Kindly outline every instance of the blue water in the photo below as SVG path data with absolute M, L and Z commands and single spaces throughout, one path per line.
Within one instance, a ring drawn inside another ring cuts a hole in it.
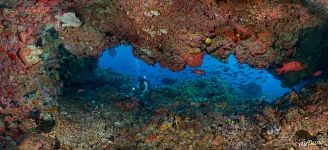
M 165 86 L 161 83 L 161 79 L 168 78 L 181 81 L 182 80 L 193 80 L 201 78 L 212 77 L 217 77 L 229 83 L 233 87 L 237 88 L 241 88 L 247 84 L 253 82 L 261 86 L 262 87 L 261 98 L 270 101 L 275 99 L 281 96 L 290 91 L 290 89 L 281 87 L 281 82 L 273 77 L 272 75 L 265 70 L 261 70 L 254 68 L 252 68 L 245 64 L 238 64 L 236 58 L 232 55 L 229 56 L 227 63 L 223 63 L 214 58 L 209 55 L 207 55 L 204 57 L 202 65 L 196 68 L 186 67 L 183 71 L 173 72 L 165 68 L 161 68 L 158 63 L 152 66 L 147 64 L 133 56 L 132 51 L 132 47 L 128 45 L 119 45 L 113 50 L 105 50 L 103 54 L 99 59 L 98 65 L 102 68 L 106 69 L 110 68 L 112 71 L 120 73 L 131 76 L 136 80 L 138 76 L 143 75 L 147 76 L 150 81 L 152 86 Z M 193 69 L 201 69 L 206 71 L 206 75 L 201 75 L 192 73 Z M 112 53 L 115 51 L 115 55 Z

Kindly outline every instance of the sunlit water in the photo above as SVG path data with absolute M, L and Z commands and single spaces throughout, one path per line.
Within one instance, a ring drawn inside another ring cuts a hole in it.
M 112 71 L 120 73 L 131 76 L 135 79 L 141 75 L 145 75 L 150 81 L 152 86 L 164 86 L 161 82 L 162 79 L 167 78 L 175 80 L 193 80 L 201 78 L 212 77 L 217 77 L 228 82 L 232 87 L 237 88 L 241 88 L 247 84 L 253 82 L 261 86 L 262 90 L 261 97 L 266 100 L 270 101 L 275 99 L 281 96 L 290 91 L 290 89 L 281 87 L 280 85 L 280 81 L 276 79 L 269 73 L 265 70 L 261 70 L 254 68 L 252 68 L 245 64 L 238 64 L 236 59 L 232 54 L 228 59 L 228 63 L 223 63 L 207 54 L 204 58 L 202 65 L 196 68 L 186 67 L 183 71 L 173 72 L 165 68 L 161 68 L 158 63 L 152 66 L 147 64 L 133 56 L 132 51 L 132 47 L 127 45 L 121 45 L 115 48 L 116 55 L 113 55 L 112 50 L 106 50 L 100 58 L 98 65 L 102 68 L 106 69 L 110 68 Z M 206 74 L 202 75 L 192 73 L 193 69 L 205 70 Z

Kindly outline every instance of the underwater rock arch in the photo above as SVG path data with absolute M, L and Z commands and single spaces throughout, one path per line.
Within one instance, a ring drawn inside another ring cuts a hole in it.
M 158 1 L 154 0 L 144 1 L 127 0 L 123 1 L 64 1 L 60 0 L 16 1 L 6 0 L 0 3 L 0 13 L 1 17 L 0 34 L 0 86 L 0 148 L 7 149 L 20 146 L 41 147 L 58 147 L 58 141 L 63 142 L 64 136 L 58 138 L 45 137 L 38 133 L 50 133 L 54 127 L 58 134 L 65 135 L 58 129 L 66 129 L 64 125 L 68 126 L 75 123 L 61 118 L 66 115 L 64 111 L 59 110 L 57 100 L 61 98 L 63 88 L 69 88 L 68 83 L 88 84 L 88 73 L 105 47 L 112 47 L 125 40 L 135 47 L 134 54 L 141 59 L 150 64 L 159 63 L 163 67 L 167 67 L 174 71 L 182 70 L 186 65 L 193 67 L 200 65 L 205 52 L 225 61 L 230 54 L 235 54 L 240 63 L 246 63 L 259 68 L 273 67 L 273 69 L 283 67 L 286 61 L 304 61 L 308 70 L 301 70 L 301 75 L 290 73 L 297 78 L 286 86 L 291 85 L 312 74 L 316 76 L 327 76 L 324 59 L 327 55 L 326 32 L 319 33 L 322 22 L 325 14 L 310 10 L 305 6 L 298 2 L 264 0 L 259 3 L 244 1 L 179 0 L 167 1 Z M 130 133 L 116 135 L 119 138 L 126 139 L 131 143 L 119 143 L 115 148 L 134 148 L 139 143 L 158 142 L 159 136 L 164 137 L 163 132 L 171 131 L 175 132 L 179 129 L 186 129 L 186 133 L 193 133 L 203 127 L 201 123 L 189 121 L 198 117 L 204 122 L 209 119 L 214 123 L 208 128 L 208 134 L 202 135 L 206 141 L 196 145 L 214 148 L 221 146 L 226 149 L 247 148 L 261 147 L 270 148 L 293 148 L 303 140 L 318 140 L 322 138 L 326 138 L 327 124 L 327 85 L 324 80 L 314 85 L 303 89 L 300 93 L 292 92 L 279 99 L 274 107 L 266 107 L 249 118 L 242 115 L 222 116 L 218 113 L 207 113 L 201 114 L 193 113 L 191 108 L 195 107 L 204 108 L 210 107 L 208 103 L 193 103 L 188 110 L 192 111 L 190 116 L 183 114 L 170 114 L 166 108 L 160 108 L 153 112 L 157 119 L 151 120 L 154 125 L 147 128 L 150 134 L 159 127 L 155 135 L 144 135 L 136 139 L 130 135 L 141 130 Z M 68 12 L 75 12 L 77 17 L 83 22 L 81 26 L 63 28 L 54 16 Z M 138 103 L 120 102 L 112 106 L 120 107 L 123 113 L 130 114 L 125 110 L 136 109 Z M 87 103 L 80 113 L 88 117 L 94 106 L 92 99 L 83 98 Z M 109 142 L 100 146 L 113 146 L 114 136 L 105 137 L 102 131 L 98 134 Z M 131 121 L 124 124 L 117 122 L 107 124 L 116 128 L 132 126 Z M 113 119 L 109 117 L 105 119 L 99 119 L 96 124 L 102 129 L 107 129 L 106 123 L 101 121 Z M 243 138 L 244 134 L 250 143 L 231 142 L 231 139 Z M 119 101 L 123 99 L 116 99 L 120 94 L 114 95 L 108 94 L 96 95 L 103 98 L 109 97 Z M 239 138 L 224 137 L 230 133 L 240 133 Z M 226 108 L 226 102 L 216 104 L 216 108 Z M 280 79 L 288 81 L 292 78 L 285 73 Z M 76 88 L 75 94 L 85 94 L 85 90 Z M 243 132 L 236 131 L 234 127 L 244 127 L 248 125 Z M 309 45 L 307 41 L 318 42 L 317 45 Z M 150 145 L 140 145 L 145 148 L 155 148 Z M 307 54 L 307 48 L 316 53 Z M 124 81 L 128 79 L 115 76 L 119 80 Z M 173 145 L 158 145 L 163 148 Z M 82 131 L 69 130 L 77 134 Z M 165 137 L 166 141 L 173 141 L 169 137 Z M 197 136 L 193 136 L 193 141 L 197 141 Z M 184 135 L 175 134 L 184 139 Z M 169 93 L 169 88 L 162 91 Z M 77 115 L 75 117 L 81 120 L 81 116 Z M 283 137 L 276 141 L 275 137 Z M 319 59 L 317 53 L 322 54 Z M 104 106 L 97 105 L 97 109 Z M 143 124 L 146 128 L 150 124 Z M 296 139 L 292 143 L 289 139 Z M 127 90 L 128 87 L 119 87 Z M 317 39 L 318 35 L 324 37 Z M 296 68 L 288 70 L 300 70 Z M 261 102 L 257 106 L 263 106 Z M 208 143 L 209 139 L 214 142 Z M 119 120 L 119 116 L 114 116 Z
M 159 63 L 162 67 L 167 67 L 173 71 L 177 71 L 182 69 L 186 66 L 199 66 L 202 62 L 203 53 L 208 53 L 219 59 L 224 61 L 231 54 L 235 54 L 240 63 L 246 63 L 258 68 L 277 68 L 290 61 L 300 61 L 305 64 L 304 59 L 293 57 L 293 55 L 298 53 L 297 42 L 303 31 L 319 26 L 321 22 L 319 21 L 322 14 L 314 14 L 300 3 L 294 3 L 278 2 L 272 3 L 265 1 L 261 4 L 220 2 L 210 3 L 210 4 L 194 0 L 192 1 L 181 1 L 172 3 L 160 2 L 156 5 L 151 3 L 144 6 L 139 2 L 132 1 L 116 2 L 89 2 L 83 1 L 76 4 L 73 8 L 84 23 L 81 29 L 65 29 L 66 33 L 60 34 L 66 38 L 84 37 L 73 41 L 82 41 L 82 43 L 90 43 L 85 48 L 77 45 L 73 42 L 63 40 L 66 46 L 72 48 L 77 47 L 77 50 L 70 50 L 75 54 L 91 53 L 94 55 L 100 55 L 101 50 L 105 47 L 112 47 L 125 40 L 134 47 L 134 55 L 143 60 L 149 64 Z M 297 77 L 303 76 L 291 84 L 284 84 L 289 87 L 301 81 L 304 76 L 311 76 L 311 74 L 295 73 Z M 253 12 L 246 10 L 249 5 L 261 5 L 261 7 Z M 254 13 L 259 14 L 254 18 L 243 14 Z M 265 9 L 273 7 L 276 13 L 274 13 Z M 131 6 L 140 6 L 135 11 Z M 193 12 L 186 14 L 186 10 Z M 289 21 L 283 18 L 288 16 Z M 299 25 L 293 25 L 297 21 Z M 170 24 L 166 23 L 169 19 Z M 238 8 L 234 7 L 238 4 Z M 276 74 L 273 70 L 272 74 Z M 229 14 L 225 16 L 222 14 Z

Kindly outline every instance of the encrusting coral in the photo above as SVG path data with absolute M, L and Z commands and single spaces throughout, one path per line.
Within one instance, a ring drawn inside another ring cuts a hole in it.
M 43 149 L 53 148 L 128 149 L 265 149 L 296 149 L 305 145 L 307 141 L 311 141 L 314 148 L 327 148 L 327 141 L 327 74 L 327 30 L 326 17 L 328 5 L 324 0 L 301 1 L 273 1 L 269 0 L 253 1 L 175 0 L 171 1 L 149 0 L 144 1 L 128 0 L 121 1 L 115 0 L 110 1 L 100 0 L 95 1 L 83 0 L 79 1 L 47 0 L 28 1 L 24 0 L 3 0 L 0 5 L 0 149 L 32 148 Z M 209 54 L 224 62 L 231 53 L 235 55 L 239 63 L 246 63 L 257 68 L 268 69 L 287 86 L 292 86 L 306 78 L 312 77 L 323 78 L 319 82 L 298 92 L 292 92 L 277 100 L 276 104 L 271 104 L 258 100 L 253 101 L 243 98 L 243 91 L 238 91 L 238 97 L 232 94 L 233 89 L 225 83 L 215 79 L 207 79 L 190 82 L 180 81 L 179 85 L 172 83 L 170 88 L 157 88 L 147 97 L 155 105 L 149 106 L 146 102 L 143 107 L 137 98 L 130 98 L 127 91 L 131 89 L 130 78 L 109 71 L 96 70 L 96 61 L 105 47 L 113 47 L 120 43 L 130 43 L 133 47 L 133 54 L 148 64 L 157 64 L 178 72 L 186 67 L 197 67 L 202 64 L 205 55 Z

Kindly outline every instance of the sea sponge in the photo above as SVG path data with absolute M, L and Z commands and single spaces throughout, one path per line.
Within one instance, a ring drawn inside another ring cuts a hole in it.
M 68 13 L 64 13 L 62 16 L 58 15 L 57 15 L 54 17 L 63 23 L 62 26 L 63 27 L 79 27 L 82 23 L 75 15 L 75 13 L 69 12 Z
M 202 63 L 202 59 L 205 54 L 204 50 L 203 52 L 201 52 L 197 54 L 193 54 L 188 57 L 185 58 L 186 64 L 190 67 L 197 67 L 201 65 Z
M 204 43 L 209 45 L 210 44 L 212 43 L 212 39 L 208 37 L 207 37 L 204 42 Z
M 18 54 L 23 63 L 26 65 L 33 64 L 31 65 L 38 63 L 40 60 L 39 56 L 42 52 L 42 49 L 38 48 L 33 45 L 30 45 L 25 48 L 20 49 L 19 53 Z

